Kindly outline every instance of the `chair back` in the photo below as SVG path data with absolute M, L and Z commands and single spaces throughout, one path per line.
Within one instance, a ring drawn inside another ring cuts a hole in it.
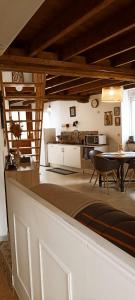
M 94 159 L 94 165 L 96 170 L 100 172 L 108 172 L 112 170 L 117 170 L 119 167 L 119 161 L 117 160 L 112 160 L 102 157 L 95 156 Z
M 94 162 L 94 157 L 98 154 L 102 153 L 102 151 L 96 150 L 90 150 L 89 153 L 89 157 L 91 160 L 93 164 Z
M 131 159 L 129 163 L 129 169 L 135 169 L 135 159 Z

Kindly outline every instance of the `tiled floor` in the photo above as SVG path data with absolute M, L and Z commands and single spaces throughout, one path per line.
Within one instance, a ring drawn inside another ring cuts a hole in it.
M 135 215 L 135 183 L 129 184 L 129 185 L 126 192 L 121 192 L 112 187 L 111 186 L 109 194 L 108 196 L 106 188 L 99 188 L 98 183 L 94 189 L 92 189 L 92 184 L 89 183 L 90 174 L 75 173 L 71 175 L 62 175 L 46 171 L 46 167 L 41 167 L 40 170 L 40 182 L 42 183 L 46 182 L 48 183 L 52 183 L 64 186 L 66 186 L 71 189 L 83 192 L 96 200 L 99 199 L 107 203 L 109 203 L 115 207 L 119 209 L 127 212 L 131 214 Z

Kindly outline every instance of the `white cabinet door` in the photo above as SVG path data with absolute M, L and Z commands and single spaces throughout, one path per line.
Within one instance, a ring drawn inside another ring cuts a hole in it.
M 64 165 L 67 166 L 78 168 L 81 168 L 81 159 L 80 150 L 80 146 L 76 146 L 66 145 L 68 146 L 64 146 Z
M 64 146 L 62 145 L 56 145 L 56 151 L 55 155 L 56 159 L 55 157 L 56 164 L 63 165 L 64 163 Z
M 63 165 L 63 160 L 64 150 L 62 145 L 50 144 L 48 146 L 48 162 L 51 164 L 58 164 Z
M 55 159 L 54 155 L 55 151 L 55 145 L 49 144 L 48 147 L 48 161 L 50 164 L 53 163 L 54 159 Z

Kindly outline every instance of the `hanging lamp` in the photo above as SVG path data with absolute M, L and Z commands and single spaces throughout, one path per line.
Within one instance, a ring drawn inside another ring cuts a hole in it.
M 123 87 L 121 86 L 111 86 L 113 87 L 108 87 L 102 88 L 102 93 L 101 102 L 111 103 L 114 102 L 121 102 L 123 98 Z

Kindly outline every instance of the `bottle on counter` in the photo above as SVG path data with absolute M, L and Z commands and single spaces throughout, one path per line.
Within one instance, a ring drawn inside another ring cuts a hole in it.
M 123 153 L 124 152 L 123 145 L 122 144 L 118 144 L 118 152 Z

